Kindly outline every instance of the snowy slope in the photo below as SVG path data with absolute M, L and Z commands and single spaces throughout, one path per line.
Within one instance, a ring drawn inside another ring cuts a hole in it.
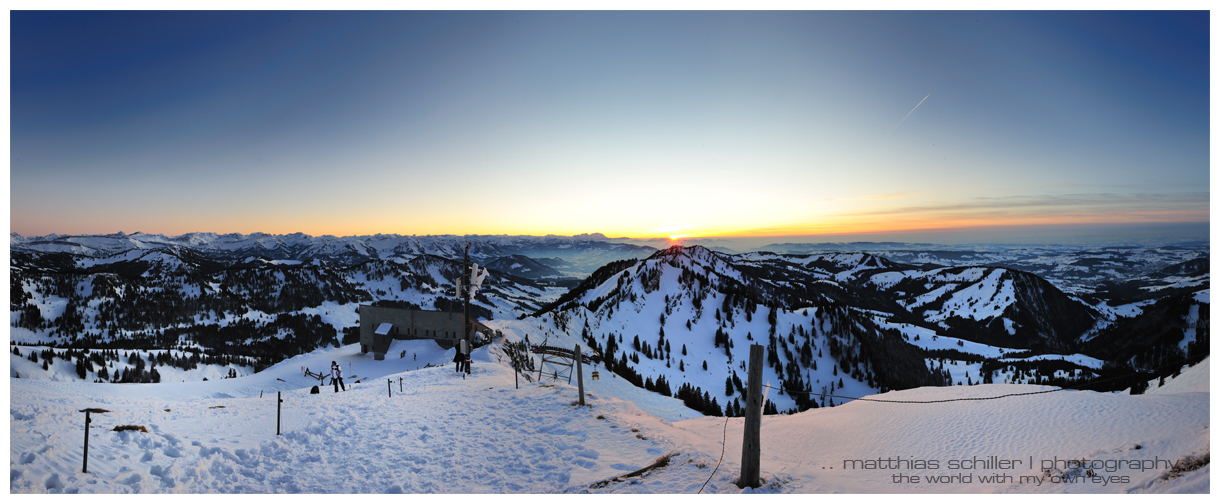
M 729 297 L 725 292 L 750 281 L 752 287 L 761 283 L 718 254 L 698 247 L 659 252 L 646 260 L 634 262 L 595 285 L 587 285 L 556 310 L 536 319 L 550 317 L 534 335 L 534 344 L 544 337 L 567 349 L 577 342 L 586 345 L 584 333 L 603 350 L 610 347 L 609 338 L 615 338 L 615 355 L 609 357 L 626 360 L 643 381 L 664 376 L 674 392 L 684 383 L 700 389 L 721 408 L 742 402 L 740 389 L 726 394 L 726 383 L 734 376 L 744 380 L 750 344 L 776 345 L 763 371 L 764 380 L 781 389 L 786 377 L 795 390 L 813 394 L 825 405 L 843 401 L 820 397 L 829 393 L 857 397 L 879 390 L 866 376 L 871 363 L 856 363 L 857 372 L 843 367 L 848 358 L 831 353 L 831 339 L 846 339 L 830 333 L 830 316 L 820 308 L 776 309 L 772 325 L 769 308 Z M 768 398 L 781 412 L 798 407 L 792 394 L 777 392 Z M 716 342 L 716 331 L 724 332 L 725 343 Z M 804 360 L 801 354 L 807 346 L 810 354 Z M 849 264 L 856 264 L 860 257 L 848 258 Z M 775 366 L 787 370 L 783 378 Z
M 1178 376 L 1165 378 L 1163 386 L 1158 379 L 1150 382 L 1145 394 L 1173 394 L 1191 392 L 1208 392 L 1210 385 L 1210 356 L 1194 366 L 1184 366 Z
M 474 373 L 465 379 L 451 369 L 445 352 L 427 342 L 401 342 L 392 351 L 407 351 L 407 357 L 373 361 L 350 347 L 315 351 L 249 377 L 183 384 L 97 384 L 17 379 L 10 382 L 10 493 L 553 493 L 697 493 L 706 480 L 705 493 L 743 493 L 733 482 L 739 476 L 742 420 L 704 417 L 678 421 L 665 420 L 625 400 L 593 388 L 586 407 L 575 406 L 576 386 L 543 382 L 514 386 L 512 369 L 496 361 L 496 346 L 476 351 Z M 855 401 L 842 406 L 763 418 L 762 431 L 762 488 L 744 492 L 785 493 L 865 492 L 870 493 L 1048 493 L 1209 492 L 1210 465 L 1163 482 L 1167 465 L 1186 455 L 1208 453 L 1210 392 L 1131 396 L 1090 392 L 1062 391 L 991 400 L 912 404 Z M 872 397 L 887 400 L 939 400 L 1033 392 L 1047 388 L 1020 384 L 912 389 Z M 363 382 L 344 393 L 307 394 L 299 366 L 327 366 L 331 360 L 346 361 Z M 76 411 L 90 406 L 112 410 L 92 417 L 88 474 L 81 473 L 83 414 Z M 666 454 L 674 454 L 663 468 L 600 486 L 593 485 L 647 466 Z M 1098 479 L 1083 476 L 1060 461 L 1084 459 L 1097 466 Z M 276 391 L 284 391 L 282 435 L 275 436 Z M 1014 466 L 1000 471 L 979 468 L 993 456 Z M 149 433 L 109 430 L 121 424 L 145 425 Z M 878 460 L 907 465 L 899 469 L 875 469 Z M 1013 482 L 983 483 L 982 477 L 1013 476 Z M 953 482 L 933 483 L 926 479 L 945 476 Z M 893 482 L 895 474 L 921 479 Z M 957 470 L 963 460 L 977 467 Z M 414 369 L 422 363 L 444 366 Z

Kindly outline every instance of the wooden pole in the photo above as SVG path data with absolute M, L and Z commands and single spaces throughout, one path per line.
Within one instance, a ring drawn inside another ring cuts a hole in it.
M 392 379 L 387 379 L 387 388 L 388 396 L 392 398 Z
M 469 294 L 467 291 L 472 291 L 474 285 L 467 285 L 465 291 L 458 293 L 462 296 L 463 310 L 463 333 L 462 340 L 466 342 L 466 346 L 467 352 L 471 351 L 472 344 L 470 319 Z M 471 275 L 471 270 L 469 260 L 469 252 L 470 243 L 466 242 L 464 250 L 463 272 L 458 277 Z M 469 353 L 463 355 L 467 362 L 459 363 L 465 367 L 465 374 L 470 374 L 469 363 Z
M 281 433 L 281 405 L 283 401 L 282 396 L 282 392 L 277 391 L 277 432 L 276 434 L 278 437 Z
M 759 480 L 760 466 L 760 433 L 762 410 L 762 391 L 763 347 L 757 344 L 752 344 L 750 348 L 744 428 L 743 436 L 741 466 L 742 470 L 740 479 L 738 483 L 739 488 L 749 487 L 756 488 L 760 486 Z
M 515 353 L 514 353 L 512 358 L 513 362 L 515 383 L 515 388 L 519 390 L 519 377 L 520 371 L 518 367 L 518 360 Z
M 82 469 L 82 473 L 87 473 L 88 449 L 88 444 L 90 425 L 91 421 L 90 412 L 86 410 L 84 446 L 83 462 Z
M 579 404 L 584 407 L 585 403 L 585 398 L 583 382 L 582 362 L 580 345 L 576 343 L 574 353 L 576 361 L 576 367 L 579 396 Z

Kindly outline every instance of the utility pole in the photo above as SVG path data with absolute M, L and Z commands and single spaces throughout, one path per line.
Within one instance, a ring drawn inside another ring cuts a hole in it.
M 471 264 L 469 260 L 469 249 L 470 245 L 469 240 L 465 246 L 463 265 L 463 271 L 458 280 L 460 287 L 462 277 L 469 273 L 469 281 L 464 290 L 459 287 L 458 292 L 462 296 L 463 310 L 463 336 L 461 340 L 466 348 L 466 360 L 465 364 L 466 374 L 470 374 L 470 356 L 469 352 L 473 347 L 473 329 L 470 314 L 470 303 L 488 274 L 486 267 L 480 270 L 477 264 Z
M 471 291 L 470 293 L 462 292 L 463 304 L 463 339 L 466 343 L 465 348 L 472 349 L 471 335 L 469 302 L 470 294 L 473 294 L 474 285 L 472 283 L 467 285 L 467 289 Z M 470 244 L 468 240 L 465 245 L 464 254 L 463 271 L 459 278 L 467 275 L 470 270 L 469 253 Z M 466 373 L 470 373 L 469 365 L 470 355 L 463 356 L 468 360 L 465 365 Z

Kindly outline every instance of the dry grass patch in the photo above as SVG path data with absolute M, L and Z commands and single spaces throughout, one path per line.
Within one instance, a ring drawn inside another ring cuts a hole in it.
M 1191 455 L 1182 457 L 1178 459 L 1170 470 L 1160 477 L 1160 480 L 1164 481 L 1182 476 L 1184 473 L 1197 470 L 1209 464 L 1210 460 L 1210 452 L 1199 455 Z
M 652 470 L 666 467 L 669 463 L 672 457 L 676 456 L 678 453 L 669 453 L 658 458 L 650 465 L 635 471 L 616 477 L 590 484 L 590 488 L 595 489 L 604 487 L 614 482 L 621 482 L 633 477 L 643 475 Z

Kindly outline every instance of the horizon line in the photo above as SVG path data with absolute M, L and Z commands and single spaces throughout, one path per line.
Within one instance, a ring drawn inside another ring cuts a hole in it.
M 1210 243 L 1210 221 L 1182 221 L 1177 222 L 1081 223 L 1009 225 L 882 231 L 863 231 L 854 233 L 702 235 L 686 236 L 676 239 L 666 236 L 609 236 L 601 232 L 566 234 L 548 233 L 544 234 L 474 233 L 419 234 L 383 233 L 337 235 L 333 234 L 312 234 L 299 231 L 288 233 L 271 233 L 260 231 L 246 233 L 236 232 L 193 231 L 179 234 L 153 233 L 138 231 L 128 233 L 120 230 L 110 233 L 72 233 L 24 234 L 10 230 L 10 236 L 25 238 L 113 237 L 118 236 L 158 236 L 170 239 L 192 235 L 239 236 L 303 236 L 311 238 L 354 238 L 384 236 L 413 237 L 533 237 L 584 238 L 596 240 L 654 242 L 677 244 L 689 242 L 750 241 L 757 243 L 772 241 L 762 246 L 789 243 L 894 243 L 959 245 L 972 244 L 1060 244 L 1064 241 L 1047 235 L 1041 240 L 1012 236 L 1005 238 L 996 235 L 1011 234 L 1022 235 L 1040 230 L 1061 232 L 1076 230 L 1087 230 L 1104 233 L 1107 229 L 1116 235 L 1122 235 L 1140 231 L 1151 232 L 1158 230 L 1171 231 L 1186 228 L 1206 228 L 1206 236 L 1160 237 L 1163 242 L 1203 241 Z M 1095 236 L 1098 241 L 1125 241 L 1121 236 Z M 961 241 L 973 234 L 981 235 L 972 241 Z M 1148 241 L 1149 236 L 1137 241 Z

